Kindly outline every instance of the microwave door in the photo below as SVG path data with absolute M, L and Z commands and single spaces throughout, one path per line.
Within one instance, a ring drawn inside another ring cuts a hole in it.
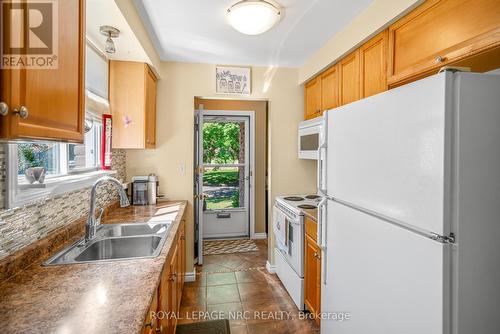
M 300 159 L 309 159 L 318 160 L 318 151 L 320 140 L 320 133 L 317 127 L 312 127 L 310 128 L 303 128 L 299 130 L 298 143 L 299 152 L 298 153 Z

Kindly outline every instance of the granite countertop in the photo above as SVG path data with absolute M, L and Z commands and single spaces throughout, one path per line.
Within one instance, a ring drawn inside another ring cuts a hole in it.
M 186 206 L 186 201 L 170 201 L 151 206 L 133 206 L 111 210 L 103 218 L 103 223 L 160 221 L 165 220 L 174 220 L 167 239 L 159 256 L 155 258 L 96 263 L 52 266 L 46 267 L 41 266 L 42 262 L 55 253 L 51 253 L 0 284 L 0 332 L 6 333 L 140 333 L 153 296 L 159 283 L 163 267 L 177 231 Z

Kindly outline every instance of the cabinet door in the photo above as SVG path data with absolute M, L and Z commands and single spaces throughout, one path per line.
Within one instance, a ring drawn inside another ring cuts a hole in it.
M 110 107 L 113 118 L 113 138 L 112 142 L 113 148 L 145 148 L 145 91 L 146 87 L 145 78 L 145 65 L 142 63 L 123 61 L 114 61 L 110 61 L 109 80 L 109 91 Z
M 84 59 L 85 37 L 85 0 L 68 0 L 52 2 L 57 6 L 57 23 L 58 29 L 56 34 L 58 49 L 58 65 L 56 69 L 18 69 L 14 70 L 4 69 L 0 71 L 2 87 L 0 100 L 8 104 L 10 110 L 6 116 L 0 117 L 0 138 L 5 139 L 51 139 L 83 142 L 84 104 Z M 13 113 L 14 109 L 19 109 L 24 106 L 29 113 L 25 119 Z
M 172 277 L 169 264 L 165 264 L 162 275 L 159 288 L 159 305 L 158 309 L 166 315 L 171 313 L 172 309 L 170 302 L 170 281 Z M 168 316 L 166 316 L 159 319 L 158 329 L 159 328 L 161 333 L 169 333 L 170 320 Z
M 146 69 L 146 81 L 145 100 L 146 104 L 145 109 L 145 128 L 146 148 L 154 148 L 156 144 L 156 78 L 151 70 L 148 65 L 145 65 Z
M 180 294 L 182 297 L 182 292 L 185 280 L 186 268 L 186 244 L 185 237 L 186 239 L 185 232 L 185 222 L 186 221 L 182 220 L 181 225 L 179 253 L 180 254 L 179 256 L 181 264 L 180 267 L 181 279 L 180 290 L 181 288 Z
M 319 78 L 316 78 L 309 82 L 305 86 L 305 119 L 310 119 L 316 117 L 320 113 L 321 101 L 321 83 Z
M 311 313 L 316 314 L 320 312 L 321 299 L 321 271 L 320 250 L 316 243 L 313 239 L 306 235 L 305 238 L 305 266 L 304 271 L 305 275 L 304 282 L 304 302 Z M 316 320 L 318 324 L 320 320 Z
M 340 95 L 340 105 L 344 105 L 349 103 L 360 99 L 360 95 L 359 90 L 360 86 L 359 69 L 359 50 L 357 50 L 347 56 L 339 62 Z
M 158 332 L 157 329 L 161 329 L 160 328 L 156 317 L 153 317 L 153 315 L 158 309 L 158 295 L 159 294 L 155 293 L 152 300 L 151 304 L 146 317 L 142 331 L 142 334 L 153 334 Z
M 498 0 L 429 0 L 412 12 L 389 27 L 389 55 L 388 80 L 390 85 L 401 82 L 408 82 L 436 72 L 442 66 L 489 49 L 500 43 L 500 8 Z
M 321 112 L 327 110 L 335 108 L 339 106 L 339 89 L 338 70 L 338 66 L 334 65 L 323 73 L 320 77 L 321 83 Z
M 180 231 L 178 239 L 178 249 L 176 259 L 177 257 L 176 264 L 176 270 L 177 276 L 176 274 L 177 282 L 176 288 L 177 300 L 177 310 L 175 311 L 178 311 L 180 307 L 180 303 L 182 295 L 183 274 L 182 271 L 182 242 L 181 238 L 182 236 L 181 231 Z
M 360 91 L 361 99 L 387 90 L 387 54 L 388 32 L 389 31 L 385 30 L 360 47 Z
M 178 274 L 177 270 L 178 270 L 177 266 L 178 258 L 178 245 L 176 245 L 174 250 L 172 254 L 171 260 L 169 266 L 170 273 L 171 273 L 169 281 L 169 289 L 168 287 L 169 295 L 169 300 L 170 312 L 177 312 L 179 304 L 179 297 L 177 292 L 178 288 Z M 169 333 L 175 333 L 175 329 L 177 322 L 174 316 L 169 319 Z

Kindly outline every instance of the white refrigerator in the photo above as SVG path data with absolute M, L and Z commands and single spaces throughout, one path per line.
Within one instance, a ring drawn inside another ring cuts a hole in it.
M 487 334 L 500 333 L 500 75 L 445 72 L 326 112 L 327 133 L 320 149 L 318 186 L 325 197 L 320 206 L 318 230 L 322 255 L 321 310 L 325 319 L 321 321 L 321 334 L 442 334 Z M 333 319 L 347 313 L 350 319 L 342 321 Z

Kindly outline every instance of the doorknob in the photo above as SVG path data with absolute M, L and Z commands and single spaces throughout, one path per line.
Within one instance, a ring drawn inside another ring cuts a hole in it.
M 9 108 L 7 104 L 8 103 L 2 102 L 0 102 L 0 115 L 2 116 L 6 116 L 8 114 Z

